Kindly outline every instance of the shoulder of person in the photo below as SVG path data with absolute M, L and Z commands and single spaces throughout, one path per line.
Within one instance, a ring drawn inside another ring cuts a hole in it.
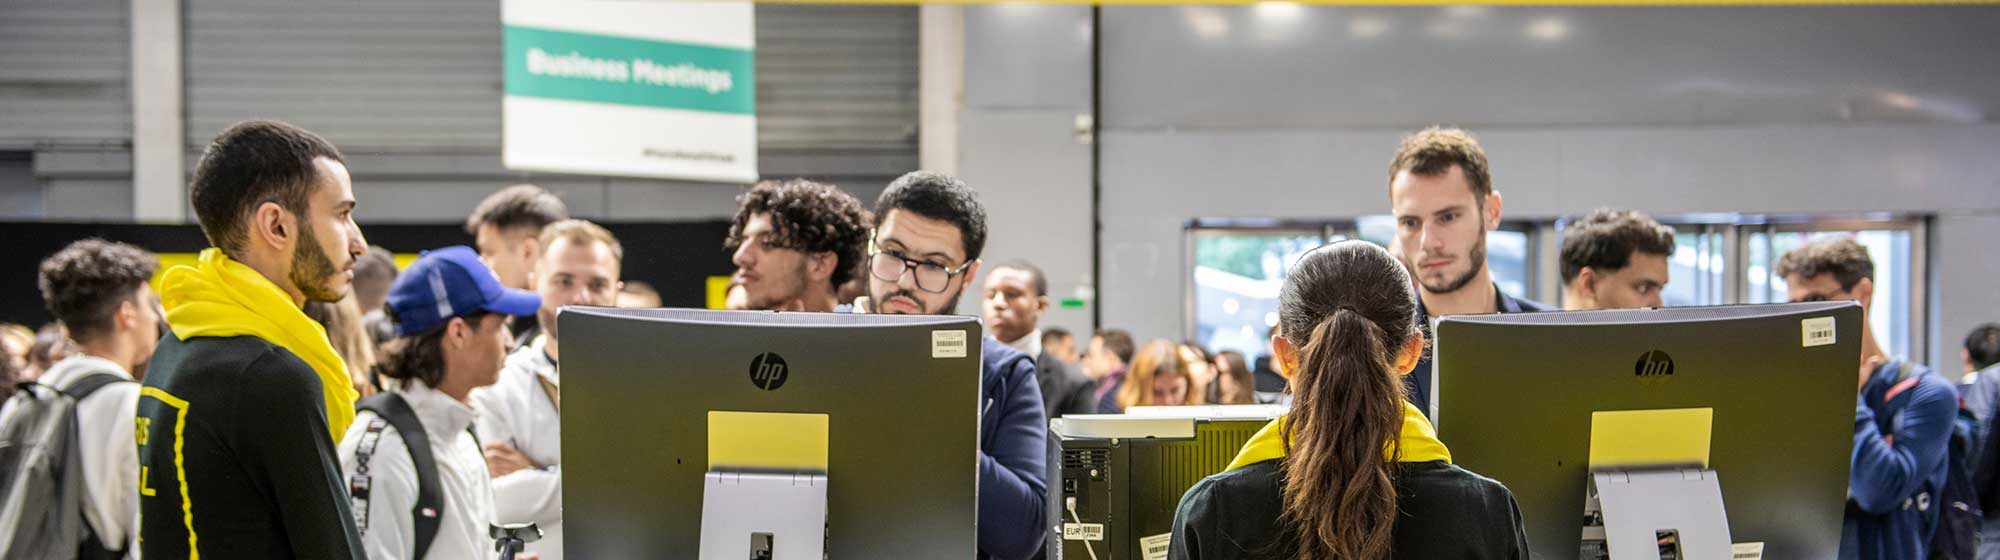
M 1397 478 L 1400 499 L 1410 502 L 1423 502 L 1453 504 L 1461 507 L 1481 503 L 1493 508 L 1505 508 L 1512 499 L 1512 494 L 1503 483 L 1443 461 L 1420 463 L 1405 463 Z
M 303 399 L 307 403 L 320 404 L 323 398 L 320 378 L 313 368 L 299 357 L 285 348 L 265 343 L 262 351 L 250 357 L 242 366 L 233 372 L 237 385 L 256 398 L 279 400 L 286 399 Z
M 998 341 L 990 336 L 983 337 L 982 350 L 982 362 L 984 366 L 1017 370 L 1035 367 L 1035 357 Z

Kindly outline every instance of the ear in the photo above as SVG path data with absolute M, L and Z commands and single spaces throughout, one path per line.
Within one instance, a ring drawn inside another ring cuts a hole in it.
M 248 224 L 248 241 L 253 244 L 262 244 L 270 248 L 284 250 L 291 249 L 298 236 L 299 219 L 276 202 L 264 202 L 254 210 Z
M 820 282 L 830 282 L 831 274 L 838 263 L 838 254 L 828 251 L 807 254 L 807 272 L 810 278 Z
M 1852 295 L 1860 302 L 1865 309 L 1872 310 L 1873 281 L 1869 278 L 1861 278 L 1851 291 Z
M 1045 312 L 1048 308 L 1051 299 L 1045 295 L 1036 297 L 1036 306 L 1037 312 Z
M 1596 271 L 1590 267 L 1584 267 L 1579 272 L 1575 280 L 1575 284 L 1580 295 L 1594 299 L 1595 295 L 1595 282 L 1598 280 Z
M 983 265 L 983 260 L 975 259 L 960 276 L 962 283 L 966 286 L 970 286 L 973 279 L 978 277 Z
M 542 248 L 538 236 L 524 233 L 525 238 L 519 245 L 521 262 L 528 264 L 538 263 L 542 253 Z
M 1497 191 L 1493 191 L 1487 195 L 1484 207 L 1486 222 L 1486 230 L 1491 231 L 1496 231 L 1499 225 L 1502 213 L 1503 201 L 1501 194 Z
M 1275 354 L 1274 367 L 1280 375 L 1289 381 L 1295 379 L 1298 359 L 1298 349 L 1287 339 L 1282 335 L 1274 335 L 1271 340 L 1271 346 Z
M 462 348 L 471 340 L 473 326 L 461 317 L 455 317 L 448 321 L 444 338 L 444 346 L 453 349 Z
M 1413 334 L 1404 344 L 1393 365 L 1395 371 L 1402 375 L 1410 375 L 1421 360 L 1425 343 L 1425 339 L 1422 333 L 1418 332 Z
M 128 330 L 136 327 L 138 322 L 139 310 L 135 301 L 131 299 L 126 299 L 120 303 L 114 314 L 114 318 L 118 327 Z

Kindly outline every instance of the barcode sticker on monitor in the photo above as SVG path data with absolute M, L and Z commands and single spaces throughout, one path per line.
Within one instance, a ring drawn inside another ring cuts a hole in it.
M 1095 523 L 1064 523 L 1063 528 L 1063 540 L 1078 541 L 1104 541 L 1104 525 Z
M 1732 547 L 1732 556 L 1733 560 L 1762 560 L 1764 549 L 1764 543 L 1760 542 L 1752 543 L 1734 543 Z
M 1171 533 L 1165 533 L 1139 539 L 1142 560 L 1166 560 L 1171 540 Z
M 932 332 L 932 358 L 965 358 L 968 354 L 968 343 L 966 330 L 941 330 Z
M 1802 347 L 1813 347 L 1831 345 L 1836 344 L 1836 323 L 1834 317 L 1820 317 L 1802 320 Z

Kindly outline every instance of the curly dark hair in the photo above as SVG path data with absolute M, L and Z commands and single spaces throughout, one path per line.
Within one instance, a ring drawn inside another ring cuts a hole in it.
M 960 230 L 967 261 L 979 259 L 987 236 L 986 213 L 975 192 L 961 180 L 945 174 L 928 171 L 914 171 L 900 177 L 887 186 L 876 202 L 874 227 L 879 228 L 891 210 L 903 210 L 928 218 L 950 222 Z
M 770 214 L 773 231 L 766 245 L 770 247 L 796 250 L 807 253 L 832 253 L 838 258 L 829 282 L 834 286 L 844 284 L 859 273 L 868 239 L 869 216 L 859 200 L 835 186 L 802 179 L 781 181 L 762 181 L 738 198 L 739 205 L 724 247 L 733 251 L 745 242 L 744 231 L 751 217 L 762 212 Z
M 1607 208 L 1594 211 L 1582 219 L 1569 225 L 1564 231 L 1561 250 L 1561 275 L 1565 283 L 1573 281 L 1585 267 L 1607 272 L 1621 270 L 1630 264 L 1631 255 L 1635 252 L 1671 257 L 1676 247 L 1674 228 L 1661 224 L 1645 214 L 1630 210 L 1616 210 Z
M 1861 279 L 1872 279 L 1874 270 L 1872 259 L 1864 246 L 1850 237 L 1834 237 L 1814 240 L 1796 248 L 1780 257 L 1774 268 L 1778 277 L 1788 279 L 1795 275 L 1804 279 L 1809 279 L 1825 274 L 1832 274 L 1844 291 L 1852 290 Z
M 112 316 L 121 304 L 132 299 L 136 291 L 150 280 L 159 264 L 151 253 L 131 245 L 91 238 L 75 242 L 44 260 L 39 267 L 38 286 L 47 310 L 68 329 L 71 340 L 89 341 L 110 331 Z

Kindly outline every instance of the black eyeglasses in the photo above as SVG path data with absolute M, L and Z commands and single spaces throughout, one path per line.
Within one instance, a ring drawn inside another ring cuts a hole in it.
M 914 271 L 914 280 L 918 289 L 930 293 L 943 293 L 953 278 L 963 273 L 970 266 L 971 260 L 954 268 L 934 263 L 916 260 L 897 252 L 884 250 L 876 250 L 870 254 L 870 267 L 871 275 L 880 280 L 898 283 L 906 272 Z

